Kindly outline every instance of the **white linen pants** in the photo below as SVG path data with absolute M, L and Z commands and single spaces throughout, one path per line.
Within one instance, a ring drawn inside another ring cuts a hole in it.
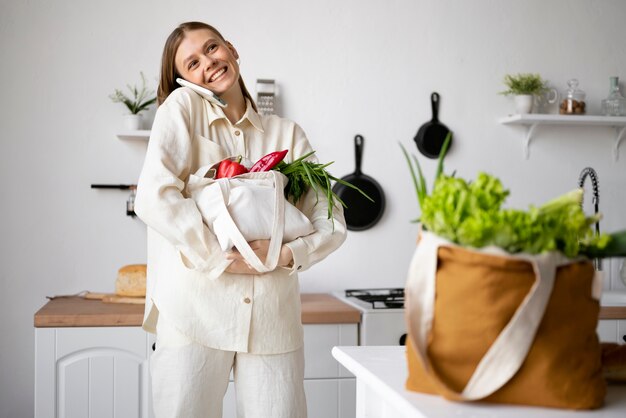
M 227 389 L 231 368 L 233 372 L 237 404 L 237 418 L 306 418 L 307 414 L 303 384 L 304 374 L 304 357 L 303 348 L 292 352 L 270 355 L 259 355 L 213 349 L 200 345 L 183 335 L 160 315 L 157 325 L 156 349 L 151 358 L 152 393 L 155 418 L 221 418 L 223 398 Z

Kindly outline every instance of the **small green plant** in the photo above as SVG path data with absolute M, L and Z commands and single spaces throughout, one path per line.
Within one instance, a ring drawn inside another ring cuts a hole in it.
M 146 86 L 146 81 L 143 72 L 140 72 L 141 78 L 142 79 L 141 88 L 137 88 L 137 86 L 131 86 L 127 84 L 127 88 L 131 93 L 131 98 L 118 89 L 115 89 L 114 93 L 109 96 L 114 103 L 123 103 L 129 110 L 131 114 L 137 114 L 145 110 L 150 106 L 155 103 L 157 99 L 152 90 L 148 90 Z
M 543 93 L 547 90 L 546 83 L 540 76 L 539 74 L 525 73 L 520 73 L 515 75 L 506 74 L 504 78 L 504 83 L 508 89 L 504 91 L 500 92 L 500 94 L 507 95 L 538 95 Z

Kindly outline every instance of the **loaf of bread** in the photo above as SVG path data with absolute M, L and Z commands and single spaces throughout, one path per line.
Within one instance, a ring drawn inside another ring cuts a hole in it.
M 603 374 L 607 381 L 619 383 L 626 383 L 626 344 L 606 343 L 601 343 L 602 351 L 602 368 Z
M 138 264 L 136 265 L 126 265 L 119 269 L 115 285 L 115 293 L 120 296 L 141 297 L 145 297 L 146 291 L 146 264 Z

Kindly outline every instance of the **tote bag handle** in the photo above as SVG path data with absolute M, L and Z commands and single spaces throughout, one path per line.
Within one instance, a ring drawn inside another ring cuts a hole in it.
M 226 225 L 226 231 L 229 237 L 249 265 L 259 272 L 263 273 L 273 271 L 277 266 L 283 239 L 284 229 L 284 209 L 285 200 L 283 195 L 284 183 L 284 178 L 273 169 L 266 173 L 273 178 L 274 188 L 274 212 L 271 237 L 267 257 L 264 263 L 259 259 L 250 246 L 232 218 L 228 210 L 226 201 L 229 190 L 228 180 L 217 180 L 221 191 L 220 195 L 220 202 L 223 206 L 223 214 Z
M 438 247 L 455 245 L 431 233 L 423 232 L 410 266 L 406 290 L 407 310 L 406 314 L 409 328 L 409 335 L 425 371 L 449 398 L 460 400 L 477 400 L 487 397 L 505 385 L 517 372 L 522 365 L 532 345 L 536 332 L 545 312 L 553 288 L 557 267 L 572 261 L 555 252 L 534 256 L 526 255 L 514 256 L 507 254 L 510 258 L 525 259 L 531 263 L 536 279 L 530 290 L 507 325 L 503 329 L 479 363 L 463 391 L 458 392 L 448 386 L 436 375 L 427 353 L 427 344 L 433 321 Z M 504 255 L 503 251 L 497 255 Z

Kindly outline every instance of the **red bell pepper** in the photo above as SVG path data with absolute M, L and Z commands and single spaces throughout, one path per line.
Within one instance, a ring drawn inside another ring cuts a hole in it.
M 244 174 L 248 172 L 247 168 L 241 164 L 242 157 L 240 155 L 236 161 L 228 159 L 221 161 L 218 167 L 217 174 L 216 178 L 229 178 L 237 175 Z
M 270 153 L 266 155 L 257 161 L 251 168 L 249 172 L 265 172 L 270 170 L 283 160 L 288 152 L 288 150 L 283 150 Z

